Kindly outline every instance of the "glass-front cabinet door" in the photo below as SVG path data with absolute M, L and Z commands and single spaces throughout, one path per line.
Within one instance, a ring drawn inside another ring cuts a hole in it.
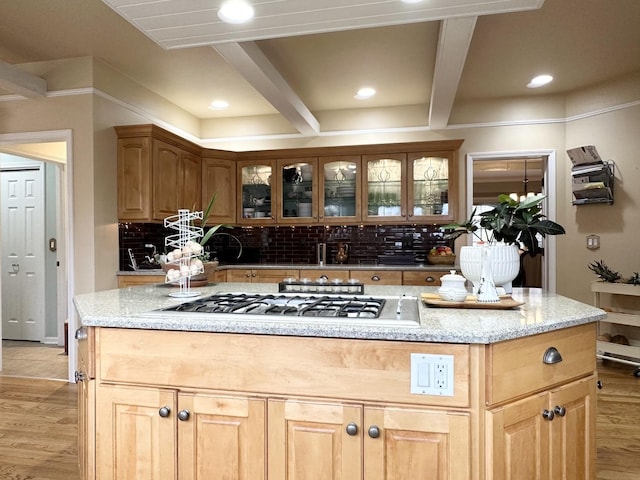
M 279 223 L 290 224 L 300 224 L 318 221 L 318 179 L 317 168 L 318 162 L 317 158 L 304 158 L 302 159 L 287 159 L 278 161 L 278 177 L 280 196 L 277 206 L 277 218 Z
M 418 152 L 408 154 L 408 215 L 409 220 L 421 220 L 426 219 L 439 223 L 445 221 L 453 221 L 456 208 L 449 203 L 451 198 L 454 202 L 456 197 L 454 163 L 449 152 L 436 152 L 426 153 Z
M 367 208 L 362 208 L 363 220 L 370 222 L 390 222 L 406 220 L 406 196 L 405 192 L 406 180 L 406 154 L 368 155 L 363 156 L 364 176 L 366 183 L 363 195 L 363 201 Z
M 319 159 L 320 190 L 319 219 L 326 224 L 341 224 L 347 222 L 357 222 L 361 220 L 361 184 L 360 180 L 361 170 L 361 157 L 359 155 L 347 156 L 325 157 Z
M 257 224 L 271 223 L 275 222 L 275 204 L 272 200 L 277 194 L 274 178 L 275 162 L 267 160 L 268 161 L 244 161 L 238 162 L 238 182 L 240 186 L 238 206 L 239 204 L 238 219 L 240 224 Z

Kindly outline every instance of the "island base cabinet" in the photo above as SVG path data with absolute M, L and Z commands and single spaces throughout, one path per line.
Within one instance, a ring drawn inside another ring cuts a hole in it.
M 595 376 L 586 378 L 552 390 L 540 393 L 487 412 L 488 448 L 487 479 L 500 480 L 543 479 L 586 480 L 595 478 L 595 463 L 593 455 L 595 448 Z
M 96 432 L 96 480 L 120 480 L 129 479 L 172 480 L 176 479 L 176 454 L 177 424 L 171 417 L 175 418 L 177 396 L 175 391 L 103 385 L 98 388 L 97 397 Z M 168 413 L 161 417 L 161 409 Z
M 405 408 L 379 407 L 333 403 L 311 403 L 291 400 L 279 401 L 269 401 L 268 479 L 321 480 L 361 479 L 368 480 L 413 480 L 417 479 L 450 480 L 467 480 L 471 478 L 470 461 L 470 415 L 466 413 L 444 412 Z
M 265 476 L 265 402 L 259 399 L 237 398 L 195 393 L 185 393 L 172 390 L 104 385 L 99 388 L 96 452 L 97 480 L 263 480 Z
M 422 479 L 445 480 L 469 480 L 471 476 L 471 466 L 470 413 L 427 411 L 417 409 L 380 407 L 366 407 L 364 414 L 364 480 L 409 480 Z M 379 437 L 374 436 L 379 431 Z
M 361 446 L 362 438 L 358 426 L 361 425 L 362 411 L 361 406 L 336 403 L 314 403 L 310 402 L 270 400 L 268 408 L 269 425 L 268 444 L 268 479 L 315 480 L 362 479 Z M 358 430 L 356 434 L 347 433 L 349 426 Z

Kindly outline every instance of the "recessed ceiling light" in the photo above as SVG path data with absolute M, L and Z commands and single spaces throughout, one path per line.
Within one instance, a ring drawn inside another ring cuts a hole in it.
M 360 89 L 359 89 L 357 93 L 354 97 L 355 98 L 360 100 L 361 99 L 367 99 L 375 95 L 376 93 L 375 89 L 374 89 L 370 87 L 364 87 Z
M 423 1 L 424 0 L 400 0 L 404 3 L 411 4 L 415 3 L 419 3 Z
M 253 7 L 243 0 L 229 0 L 224 2 L 218 12 L 218 16 L 224 23 L 237 24 L 245 23 L 252 19 L 254 15 L 254 11 Z
M 228 108 L 229 104 L 227 101 L 221 100 L 214 100 L 216 101 L 212 101 L 208 108 L 212 110 L 223 110 L 227 108 Z
M 540 75 L 533 78 L 527 85 L 528 88 L 538 88 L 545 85 L 549 83 L 554 79 L 551 75 L 544 74 L 546 75 Z

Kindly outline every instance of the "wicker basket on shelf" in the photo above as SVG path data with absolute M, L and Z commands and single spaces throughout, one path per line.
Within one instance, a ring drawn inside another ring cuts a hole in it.
M 432 265 L 455 265 L 456 255 L 453 255 L 427 255 L 427 262 Z

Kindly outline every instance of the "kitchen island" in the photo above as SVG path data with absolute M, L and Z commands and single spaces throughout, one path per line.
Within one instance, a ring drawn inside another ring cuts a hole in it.
M 316 317 L 286 321 L 246 315 L 220 314 L 209 316 L 152 311 L 189 300 L 166 296 L 171 289 L 163 285 L 127 288 L 77 296 L 75 302 L 82 324 L 79 345 L 81 459 L 83 478 L 114 479 L 137 478 L 222 479 L 407 479 L 595 478 L 595 322 L 606 315 L 602 310 L 540 290 L 516 290 L 513 296 L 525 304 L 513 310 L 477 310 L 419 307 L 417 322 L 369 321 L 365 319 L 325 320 Z M 278 292 L 275 284 L 241 284 L 225 283 L 197 289 L 204 295 L 219 291 Z M 397 286 L 366 287 L 367 296 L 418 295 L 430 288 Z

